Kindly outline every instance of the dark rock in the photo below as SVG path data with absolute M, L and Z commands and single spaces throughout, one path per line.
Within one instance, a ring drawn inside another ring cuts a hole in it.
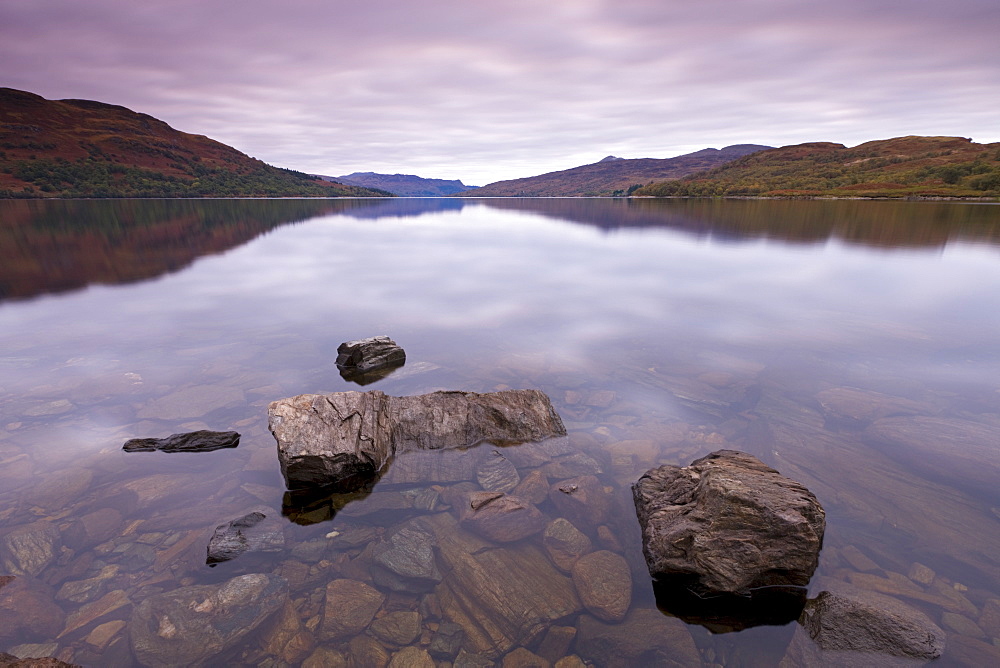
M 665 668 L 685 668 L 702 665 L 701 657 L 685 624 L 676 618 L 666 616 L 654 609 L 640 608 L 629 614 L 623 622 L 614 624 L 603 623 L 588 615 L 582 615 L 578 622 L 575 649 L 580 656 L 604 668 L 632 668 L 638 666 L 655 666 Z
M 217 527 L 208 545 L 206 563 L 212 565 L 234 559 L 247 551 L 260 552 L 274 552 L 284 549 L 285 542 L 281 524 L 276 522 L 264 522 L 267 516 L 263 512 L 256 511 Z
M 50 587 L 30 577 L 0 576 L 0 642 L 29 639 L 43 641 L 55 638 L 63 628 L 66 616 L 62 609 L 54 601 L 54 593 Z
M 269 428 L 277 441 L 279 459 L 288 489 L 295 489 L 319 486 L 334 486 L 343 491 L 362 487 L 380 475 L 388 462 L 394 455 L 414 450 L 465 448 L 487 441 L 502 445 L 540 440 L 565 433 L 565 428 L 546 395 L 536 390 L 509 390 L 495 393 L 438 392 L 410 397 L 390 397 L 379 391 L 334 393 L 327 395 L 304 395 L 272 402 L 269 407 Z
M 372 557 L 376 567 L 374 574 L 376 581 L 396 590 L 416 592 L 425 591 L 437 584 L 443 578 L 435 562 L 434 554 L 435 536 L 420 520 L 413 520 L 403 524 L 372 547 Z M 381 577 L 383 573 L 381 569 L 395 576 L 390 578 Z
M 387 367 L 402 366 L 405 362 L 405 351 L 387 336 L 377 336 L 369 338 L 342 343 L 338 348 L 338 355 L 336 363 L 343 373 L 354 374 L 362 374 Z
M 371 624 L 369 630 L 375 637 L 385 642 L 399 646 L 409 645 L 420 635 L 422 619 L 419 613 L 415 611 L 398 611 L 388 613 L 374 620 Z
M 432 638 L 429 650 L 432 655 L 440 659 L 449 660 L 456 656 L 461 649 L 465 639 L 465 634 L 461 626 L 455 623 L 449 622 L 445 622 L 440 625 Z
M 262 574 L 249 574 L 234 578 L 218 585 L 198 585 L 181 588 L 146 598 L 134 610 L 129 625 L 130 639 L 135 656 L 141 664 L 152 667 L 186 665 L 191 666 L 218 665 L 212 658 L 237 646 L 242 639 L 251 634 L 282 608 L 287 600 L 288 584 L 283 578 Z
M 849 591 L 840 589 L 837 593 L 825 591 L 807 603 L 799 622 L 819 648 L 825 651 L 837 651 L 862 652 L 927 660 L 932 660 L 941 656 L 945 645 L 945 633 L 924 614 L 912 607 L 890 597 L 858 589 Z
M 635 507 L 643 535 L 643 549 L 650 575 L 657 581 L 682 581 L 694 591 L 713 594 L 745 594 L 758 587 L 781 586 L 805 587 L 816 567 L 825 527 L 825 513 L 813 494 L 803 486 L 782 476 L 750 455 L 730 450 L 721 450 L 697 460 L 687 467 L 663 466 L 649 471 L 633 485 Z
M 460 519 L 462 526 L 492 541 L 505 543 L 518 541 L 542 531 L 548 521 L 537 508 L 524 500 L 497 492 L 476 492 L 469 495 L 468 500 L 460 509 Z
M 157 450 L 168 452 L 205 452 L 228 448 L 234 448 L 239 445 L 240 433 L 233 431 L 220 432 L 203 430 L 193 432 L 176 434 L 161 439 L 151 438 L 139 438 L 126 441 L 122 449 L 127 452 L 149 452 Z

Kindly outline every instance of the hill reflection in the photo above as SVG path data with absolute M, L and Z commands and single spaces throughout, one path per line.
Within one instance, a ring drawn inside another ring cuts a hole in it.
M 243 244 L 276 227 L 332 214 L 361 219 L 398 218 L 459 211 L 466 207 L 524 212 L 609 230 L 650 228 L 667 229 L 722 242 L 739 242 L 763 239 L 796 244 L 820 244 L 831 240 L 883 249 L 941 248 L 956 241 L 1000 245 L 1000 205 L 946 202 L 590 199 L 506 199 L 397 198 L 385 200 L 149 200 L 53 201 L 21 200 L 0 202 L 0 301 L 79 289 L 94 283 L 113 284 L 145 280 L 182 269 L 201 256 L 223 252 Z

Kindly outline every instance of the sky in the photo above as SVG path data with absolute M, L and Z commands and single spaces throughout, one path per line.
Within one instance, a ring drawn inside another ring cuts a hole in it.
M 273 165 L 333 176 L 359 171 L 413 174 L 479 185 L 593 163 L 606 156 L 667 158 L 708 147 L 745 143 L 779 146 L 816 140 L 855 144 L 911 134 L 961 136 L 983 143 L 1000 142 L 1000 1 L 989 0 L 543 0 L 0 0 L 0 86 L 31 91 L 49 99 L 94 99 L 157 116 L 179 130 L 209 136 Z

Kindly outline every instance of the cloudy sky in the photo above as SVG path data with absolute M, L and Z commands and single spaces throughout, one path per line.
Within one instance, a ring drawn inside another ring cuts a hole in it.
M 1000 2 L 993 0 L 547 0 L 0 0 L 0 86 L 29 90 L 50 99 L 92 98 L 151 114 L 184 131 L 207 135 L 275 165 L 331 175 L 368 170 L 454 179 L 477 185 L 591 163 L 609 154 L 625 157 L 670 157 L 698 149 L 740 143 L 783 145 L 811 141 L 860 142 L 910 134 L 965 136 L 979 142 L 1000 142 Z

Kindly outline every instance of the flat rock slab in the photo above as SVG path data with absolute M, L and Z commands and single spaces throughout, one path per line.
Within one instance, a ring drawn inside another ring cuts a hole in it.
M 277 442 L 279 461 L 288 489 L 333 486 L 344 490 L 357 489 L 375 479 L 393 456 L 409 451 L 466 448 L 486 441 L 502 445 L 539 441 L 566 433 L 564 425 L 545 394 L 536 390 L 508 390 L 494 393 L 442 392 L 406 397 L 392 397 L 374 389 L 368 392 L 342 392 L 323 395 L 307 394 L 272 402 L 268 407 L 269 427 Z
M 127 452 L 149 452 L 158 450 L 166 452 L 204 452 L 227 448 L 234 448 L 239 445 L 240 433 L 233 431 L 218 432 L 216 431 L 200 430 L 194 432 L 175 434 L 162 439 L 152 438 L 139 438 L 126 441 L 122 449 Z
M 387 336 L 377 336 L 339 344 L 336 364 L 342 372 L 362 374 L 382 368 L 400 366 L 405 363 L 405 351 Z
M 743 595 L 758 587 L 784 586 L 804 587 L 816 569 L 825 527 L 825 513 L 814 495 L 802 485 L 783 476 L 747 453 L 721 449 L 684 467 L 666 465 L 649 471 L 633 485 L 634 501 L 643 536 L 643 549 L 650 575 L 660 582 L 684 580 L 690 589 L 702 593 Z

